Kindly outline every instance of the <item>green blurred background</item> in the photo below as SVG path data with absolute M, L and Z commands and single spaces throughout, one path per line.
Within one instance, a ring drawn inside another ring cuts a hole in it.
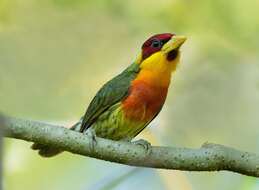
M 84 112 L 88 103 L 103 83 L 113 77 L 134 60 L 144 40 L 154 33 L 171 32 L 187 36 L 188 40 L 182 49 L 182 62 L 174 76 L 166 103 L 161 113 L 142 136 L 157 145 L 196 147 L 207 141 L 233 146 L 248 151 L 259 152 L 259 45 L 259 0 L 215 0 L 133 0 L 129 1 L 113 0 L 108 1 L 102 0 L 91 1 L 83 0 L 0 0 L 0 108 L 4 113 L 18 117 L 70 125 L 80 118 Z M 123 166 L 67 153 L 50 159 L 43 159 L 30 149 L 30 143 L 22 141 L 6 139 L 4 155 L 4 188 L 10 190 L 24 189 L 29 190 L 66 190 L 141 189 L 154 190 L 158 189 L 187 190 L 259 190 L 259 180 L 228 172 L 185 172 L 148 169 Z

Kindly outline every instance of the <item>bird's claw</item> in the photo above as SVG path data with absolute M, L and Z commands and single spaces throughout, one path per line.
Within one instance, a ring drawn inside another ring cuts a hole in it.
M 89 129 L 85 132 L 83 133 L 85 134 L 89 137 L 90 141 L 89 144 L 90 142 L 90 147 L 91 151 L 94 151 L 95 147 L 97 144 L 96 135 L 95 130 L 94 130 L 90 128 L 91 129 Z
M 146 152 L 146 154 L 150 154 L 151 152 L 151 144 L 147 141 L 143 139 L 139 139 L 141 140 L 134 141 L 132 142 L 133 144 L 142 146 L 145 150 Z

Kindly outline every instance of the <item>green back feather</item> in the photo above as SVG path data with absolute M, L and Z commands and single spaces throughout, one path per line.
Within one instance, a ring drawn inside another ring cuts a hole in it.
M 133 63 L 121 73 L 105 84 L 103 86 L 97 93 L 89 105 L 83 118 L 83 119 L 80 131 L 82 132 L 84 131 L 92 125 L 98 118 L 102 113 L 115 104 L 127 97 L 130 86 L 131 81 L 136 78 L 136 76 L 140 70 L 139 65 L 140 64 L 134 63 Z

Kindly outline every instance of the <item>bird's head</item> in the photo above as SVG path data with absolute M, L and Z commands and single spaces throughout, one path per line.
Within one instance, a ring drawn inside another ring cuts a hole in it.
M 158 34 L 154 35 L 145 41 L 142 46 L 141 52 L 137 59 L 137 63 L 139 63 L 141 68 L 152 69 L 169 69 L 174 70 L 176 66 L 179 61 L 180 53 L 179 49 L 186 39 L 186 37 L 182 36 L 178 36 L 174 34 L 168 33 L 164 33 L 162 34 Z

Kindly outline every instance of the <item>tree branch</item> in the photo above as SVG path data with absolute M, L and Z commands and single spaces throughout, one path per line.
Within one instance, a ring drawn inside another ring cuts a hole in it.
M 91 139 L 81 133 L 75 132 L 60 126 L 34 121 L 5 117 L 5 125 L 4 129 L 5 133 L 5 137 L 20 139 L 27 141 L 35 142 L 51 146 L 65 150 L 69 152 L 82 155 L 104 160 L 128 165 L 135 166 L 170 169 L 193 171 L 215 171 L 226 170 L 250 176 L 259 177 L 259 156 L 255 154 L 241 151 L 228 147 L 222 145 L 205 143 L 201 148 L 197 149 L 152 146 L 150 153 L 148 154 L 142 146 L 136 145 L 130 143 L 110 140 L 101 138 L 97 138 L 97 144 L 93 151 L 91 148 Z
M 2 140 L 3 136 L 3 131 L 1 127 L 2 126 L 4 126 L 4 120 L 2 116 L 1 118 L 1 112 L 0 114 L 0 190 L 4 189 L 3 188 L 3 153 L 2 155 L 3 151 L 3 138 Z

